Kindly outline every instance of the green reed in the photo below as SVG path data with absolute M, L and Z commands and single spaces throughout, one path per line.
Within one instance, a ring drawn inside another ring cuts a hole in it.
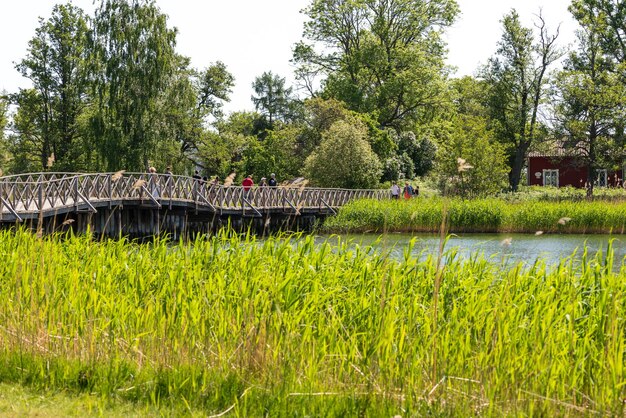
M 509 232 L 532 233 L 538 231 L 572 233 L 624 233 L 626 225 L 626 202 L 586 201 L 565 201 L 561 202 L 539 201 L 527 201 L 511 202 L 500 199 L 491 198 L 470 200 L 454 199 L 449 200 L 448 215 L 450 232 Z M 352 202 L 342 208 L 336 217 L 327 218 L 322 230 L 334 232 L 437 232 L 440 228 L 444 199 L 438 198 L 387 201 L 364 200 Z
M 552 269 L 539 262 L 529 268 L 504 269 L 476 256 L 464 261 L 449 251 L 442 262 L 437 314 L 433 315 L 437 259 L 416 260 L 408 247 L 401 262 L 357 245 L 320 243 L 310 236 L 287 236 L 260 241 L 227 233 L 189 243 L 158 241 L 143 246 L 125 241 L 93 241 L 87 237 L 50 237 L 41 239 L 27 232 L 0 232 L 0 381 L 28 385 L 37 388 L 90 393 L 157 406 L 180 406 L 214 415 L 225 411 L 244 416 L 340 416 L 485 415 L 622 414 L 626 379 L 624 366 L 626 269 L 614 269 L 612 253 L 585 254 L 581 263 L 566 259 Z M 436 375 L 431 374 L 436 358 Z

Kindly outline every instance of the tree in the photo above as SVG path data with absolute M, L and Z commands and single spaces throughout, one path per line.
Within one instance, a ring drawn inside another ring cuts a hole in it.
M 0 95 L 0 141 L 3 141 L 5 138 L 5 130 L 7 129 L 9 122 L 8 111 L 9 113 L 9 101 L 7 95 Z
M 235 78 L 228 70 L 224 63 L 218 61 L 201 72 L 196 75 L 196 88 L 198 92 L 198 108 L 203 109 L 209 115 L 216 119 L 223 117 L 223 102 L 229 102 L 234 84 Z
M 489 110 L 484 102 L 488 84 L 470 77 L 464 77 L 451 82 L 452 107 L 448 113 L 448 119 L 440 122 L 437 132 L 439 148 L 438 147 L 434 175 L 442 193 L 471 197 L 493 194 L 506 187 L 507 179 L 507 168 L 504 147 L 497 141 L 494 131 L 489 125 Z
M 346 108 L 345 103 L 335 99 L 330 99 L 326 100 L 318 97 L 304 100 L 304 114 L 303 120 L 305 127 L 299 138 L 298 147 L 301 154 L 308 156 L 321 142 L 323 133 L 329 129 L 334 123 L 340 120 L 345 120 L 350 116 L 350 111 Z
M 482 75 L 490 86 L 489 103 L 492 118 L 497 124 L 496 136 L 505 145 L 510 169 L 509 174 L 509 183 L 512 190 L 516 191 L 519 185 L 528 150 L 540 135 L 539 107 L 546 95 L 547 72 L 551 64 L 561 56 L 561 52 L 556 47 L 557 33 L 549 36 L 544 18 L 539 14 L 537 28 L 539 32 L 538 42 L 534 41 L 533 30 L 522 26 L 517 12 L 513 10 L 502 19 L 503 31 L 496 55 L 490 59 Z
M 12 95 L 12 101 L 20 104 L 11 124 L 12 133 L 8 139 L 8 148 L 13 157 L 10 169 L 16 172 L 34 172 L 49 168 L 48 157 L 52 163 L 52 152 L 47 128 L 47 113 L 40 111 L 44 106 L 42 95 L 35 89 L 22 89 L 19 93 Z
M 304 12 L 310 20 L 305 24 L 304 35 L 305 40 L 294 47 L 294 61 L 298 66 L 297 75 L 313 94 L 311 77 L 324 76 L 322 96 L 326 98 L 335 98 L 346 103 L 349 109 L 361 113 L 373 114 L 381 128 L 392 127 L 399 131 L 412 126 L 415 122 L 429 119 L 442 99 L 442 94 L 445 90 L 444 45 L 440 35 L 443 29 L 451 24 L 458 13 L 458 6 L 454 0 L 314 0 Z M 323 47 L 322 53 L 316 50 L 316 45 Z
M 435 174 L 439 188 L 443 194 L 459 195 L 465 197 L 475 197 L 493 194 L 505 188 L 507 183 L 507 166 L 505 162 L 505 155 L 503 147 L 494 139 L 493 132 L 488 129 L 486 120 L 466 115 L 457 115 L 442 134 L 446 136 L 446 141 L 442 142 L 437 152 Z
M 625 154 L 619 137 L 626 121 L 626 87 L 614 70 L 615 66 L 612 59 L 603 49 L 603 31 L 596 21 L 581 20 L 582 27 L 577 33 L 579 48 L 570 54 L 564 69 L 557 78 L 555 100 L 557 104 L 555 110 L 559 133 L 563 135 L 565 147 L 574 150 L 587 170 L 587 195 L 592 197 L 597 168 L 622 164 Z
M 399 134 L 391 132 L 395 145 L 396 152 L 384 160 L 383 181 L 389 181 L 398 180 L 402 178 L 412 179 L 416 176 L 424 176 L 433 169 L 437 149 L 436 145 L 426 136 L 418 139 L 413 131 L 406 131 Z
M 321 144 L 306 160 L 304 170 L 305 176 L 315 185 L 325 187 L 352 188 L 369 188 L 377 186 L 381 175 L 381 163 L 373 152 L 367 138 L 367 128 L 362 124 L 351 124 L 345 121 L 336 121 L 323 135 Z
M 270 173 L 277 173 L 280 178 L 287 179 L 298 177 L 304 164 L 304 160 L 297 152 L 296 142 L 301 130 L 299 126 L 295 125 L 285 125 L 269 131 L 267 137 L 262 141 L 250 141 L 244 150 L 239 172 L 254 174 L 259 178 L 263 176 L 269 177 Z
M 87 78 L 87 64 L 86 57 L 88 21 L 81 9 L 68 4 L 54 6 L 51 17 L 47 20 L 40 19 L 40 25 L 28 45 L 28 55 L 15 67 L 23 76 L 31 80 L 34 89 L 21 92 L 13 96 L 15 103 L 20 107 L 29 108 L 20 112 L 19 123 L 14 124 L 17 142 L 38 143 L 30 150 L 37 154 L 26 158 L 39 160 L 39 169 L 47 167 L 49 161 L 54 160 L 55 168 L 59 170 L 78 170 L 85 167 L 87 163 L 82 157 L 85 147 L 83 143 L 84 130 L 80 119 L 86 106 Z
M 393 138 L 395 135 L 387 129 L 381 129 L 375 119 L 367 114 L 363 114 L 349 110 L 343 102 L 333 99 L 312 98 L 308 99 L 304 102 L 304 115 L 303 119 L 305 126 L 301 135 L 299 136 L 298 145 L 307 155 L 316 147 L 320 144 L 323 134 L 336 122 L 342 120 L 352 124 L 360 124 L 365 126 L 368 131 L 367 139 L 372 149 L 377 155 L 379 159 L 384 160 L 390 157 L 396 150 L 397 146 L 394 142 Z
M 437 149 L 433 142 L 427 137 L 417 138 L 414 132 L 409 131 L 407 132 L 402 132 L 398 138 L 398 154 L 406 156 L 412 164 L 414 171 L 412 176 L 410 175 L 406 177 L 411 178 L 414 176 L 425 176 L 433 167 L 434 161 Z
M 191 171 L 192 166 L 203 166 L 207 161 L 203 157 L 211 154 L 210 148 L 215 144 L 212 140 L 213 136 L 206 129 L 207 125 L 219 121 L 223 115 L 222 110 L 223 102 L 228 101 L 234 78 L 228 71 L 223 63 L 213 64 L 203 71 L 198 71 L 189 67 L 189 58 L 177 56 L 178 66 L 170 79 L 154 112 L 163 116 L 156 120 L 156 133 L 161 138 L 158 152 L 151 161 L 161 160 L 161 166 L 169 165 L 180 172 Z
M 9 151 L 8 145 L 8 141 L 5 134 L 9 123 L 8 115 L 9 109 L 9 102 L 8 98 L 4 95 L 0 95 L 0 177 L 6 173 L 8 169 L 8 164 L 11 157 Z
M 176 30 L 168 27 L 166 17 L 152 0 L 103 0 L 95 15 L 93 34 L 94 92 L 97 96 L 97 112 L 91 123 L 101 159 L 100 167 L 111 171 L 123 168 L 129 170 L 145 170 L 150 160 L 156 157 L 160 142 L 166 139 L 160 134 L 157 123 L 162 116 L 155 111 L 177 70 L 178 60 L 175 52 Z
M 259 142 L 255 128 L 255 123 L 261 116 L 255 112 L 233 112 L 227 118 L 216 121 L 214 125 L 217 132 L 211 131 L 206 131 L 198 151 L 198 163 L 210 174 L 216 174 L 223 178 L 234 171 L 240 171 L 245 168 L 243 162 L 246 151 L 251 147 L 256 147 Z
M 269 130 L 273 128 L 276 121 L 286 122 L 295 118 L 298 112 L 298 106 L 293 96 L 293 88 L 285 86 L 285 79 L 274 74 L 271 72 L 265 72 L 260 76 L 256 78 L 252 85 L 254 91 L 256 95 L 251 97 L 257 111 L 266 118 Z
M 611 57 L 615 64 L 622 64 L 614 69 L 621 72 L 622 77 L 626 77 L 626 36 L 626 2 L 619 0 L 573 0 L 571 4 L 570 9 L 575 19 L 584 27 L 593 27 L 597 37 L 596 41 L 607 56 Z

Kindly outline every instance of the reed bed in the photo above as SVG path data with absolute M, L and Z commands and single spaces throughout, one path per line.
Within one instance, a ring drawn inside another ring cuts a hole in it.
M 322 229 L 327 232 L 436 232 L 440 229 L 444 204 L 447 204 L 448 224 L 449 232 L 491 232 L 534 233 L 538 231 L 549 233 L 608 233 L 623 234 L 626 230 L 626 202 L 588 201 L 531 201 L 511 202 L 496 198 L 471 200 L 432 198 L 420 198 L 408 200 L 387 200 L 383 201 L 363 200 L 352 202 L 344 206 L 336 217 L 328 218 Z
M 626 268 L 614 268 L 612 253 L 584 254 L 581 261 L 565 260 L 551 268 L 539 262 L 529 268 L 505 268 L 475 257 L 465 261 L 446 251 L 440 270 L 436 259 L 416 260 L 408 247 L 401 262 L 359 245 L 319 243 L 312 236 L 288 236 L 259 241 L 226 233 L 189 243 L 158 241 L 145 246 L 123 241 L 96 242 L 87 237 L 37 237 L 29 232 L 0 232 L 0 381 L 69 393 L 94 393 L 105 398 L 125 400 L 145 405 L 176 407 L 217 416 L 395 416 L 438 415 L 467 416 L 624 414 L 626 371 L 624 367 L 626 302 Z M 439 292 L 435 295 L 435 277 L 439 277 Z M 433 298 L 438 297 L 438 309 L 433 311 Z

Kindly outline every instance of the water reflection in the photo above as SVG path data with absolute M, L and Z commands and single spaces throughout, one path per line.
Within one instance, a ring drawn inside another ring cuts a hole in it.
M 594 235 L 546 234 L 538 236 L 525 234 L 458 234 L 450 236 L 445 248 L 447 252 L 453 250 L 461 257 L 468 258 L 475 254 L 479 254 L 494 262 L 512 265 L 521 262 L 527 265 L 532 265 L 538 260 L 544 260 L 549 264 L 555 264 L 566 257 L 572 256 L 576 259 L 580 258 L 585 247 L 589 254 L 594 254 L 599 250 L 605 251 L 612 240 L 615 255 L 614 263 L 617 268 L 621 265 L 626 255 L 626 237 L 619 235 Z M 389 253 L 391 257 L 402 259 L 409 243 L 415 238 L 415 243 L 411 256 L 424 259 L 429 255 L 437 255 L 439 247 L 439 236 L 431 234 L 387 234 L 385 235 L 342 235 L 340 239 L 347 240 L 362 246 L 372 246 L 375 251 L 384 251 Z M 320 239 L 327 239 L 330 237 L 320 237 Z M 334 236 L 331 240 L 339 239 Z

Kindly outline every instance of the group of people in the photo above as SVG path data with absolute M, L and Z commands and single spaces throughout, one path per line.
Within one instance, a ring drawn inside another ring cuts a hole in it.
M 251 174 L 245 177 L 242 182 L 243 192 L 243 197 L 247 199 L 252 197 L 259 192 L 260 192 L 259 196 L 263 197 L 267 197 L 266 194 L 268 187 L 276 188 L 277 184 L 275 173 L 271 173 L 269 181 L 264 177 L 262 177 L 258 186 L 259 189 L 257 193 L 251 190 L 255 185 Z
M 277 182 L 275 173 L 271 173 L 269 181 L 266 177 L 261 177 L 258 187 L 277 187 Z M 242 182 L 242 185 L 245 191 L 249 191 L 254 186 L 253 175 L 247 175 Z
M 406 180 L 404 187 L 401 189 L 397 182 L 398 181 L 394 181 L 391 187 L 391 195 L 392 199 L 399 199 L 401 195 L 406 199 L 410 199 L 411 197 L 419 195 L 419 186 L 414 187 Z
M 259 183 L 259 187 L 274 187 L 278 186 L 278 182 L 276 182 L 276 174 L 272 173 L 269 180 L 265 177 L 261 177 L 261 182 Z M 252 178 L 252 174 L 248 174 L 244 180 L 240 183 L 245 191 L 247 191 L 254 187 L 254 181 Z

